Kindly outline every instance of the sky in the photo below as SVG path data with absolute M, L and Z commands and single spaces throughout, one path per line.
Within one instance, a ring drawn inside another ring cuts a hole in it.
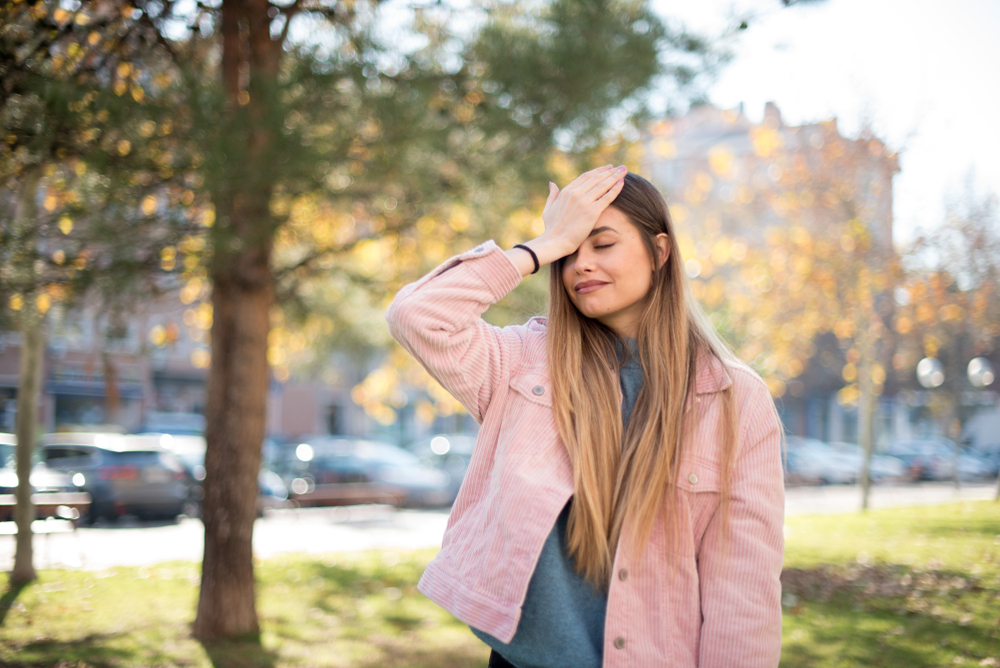
M 786 124 L 797 125 L 836 117 L 841 133 L 850 136 L 866 118 L 878 135 L 899 155 L 900 172 L 894 180 L 894 226 L 897 245 L 911 241 L 919 229 L 932 229 L 944 220 L 946 198 L 962 196 L 970 172 L 981 197 L 989 192 L 1000 194 L 1000 73 L 1000 3 L 995 0 L 958 0 L 946 3 L 916 0 L 815 0 L 784 7 L 781 0 L 652 0 L 653 8 L 672 25 L 681 20 L 689 29 L 708 35 L 719 35 L 734 26 L 734 16 L 749 16 L 747 30 L 738 32 L 730 46 L 735 56 L 708 90 L 709 99 L 720 108 L 737 108 L 742 101 L 747 117 L 760 122 L 766 101 L 776 102 Z

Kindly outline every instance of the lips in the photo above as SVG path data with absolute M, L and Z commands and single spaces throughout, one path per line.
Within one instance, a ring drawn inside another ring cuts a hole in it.
M 609 283 L 596 280 L 589 280 L 577 284 L 574 287 L 575 292 L 580 295 L 596 291 Z

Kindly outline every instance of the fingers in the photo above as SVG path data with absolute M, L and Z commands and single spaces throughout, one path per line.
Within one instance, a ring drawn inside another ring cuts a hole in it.
M 585 192 L 589 190 L 595 181 L 603 175 L 613 169 L 613 165 L 609 164 L 594 169 L 581 174 L 563 189 L 563 191 L 581 189 Z
M 558 197 L 559 191 L 558 187 L 553 183 L 549 181 L 549 194 L 545 205 L 551 204 Z
M 602 173 L 602 178 L 593 184 L 588 193 L 596 201 L 603 197 L 612 188 L 617 184 L 619 180 L 623 180 L 627 170 L 624 166 L 622 166 L 609 172 Z
M 597 202 L 607 204 L 614 200 L 622 190 L 624 183 L 624 176 L 622 176 L 613 184 L 607 192 L 597 199 Z

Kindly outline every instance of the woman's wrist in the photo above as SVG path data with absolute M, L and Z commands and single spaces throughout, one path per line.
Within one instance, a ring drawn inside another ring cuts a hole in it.
M 539 266 L 545 266 L 575 251 L 575 248 L 567 249 L 566 243 L 558 239 L 548 237 L 544 234 L 536 238 L 518 245 L 529 247 L 537 259 Z M 530 275 L 535 269 L 535 260 L 529 251 L 522 248 L 513 248 L 505 252 L 521 272 L 522 276 Z

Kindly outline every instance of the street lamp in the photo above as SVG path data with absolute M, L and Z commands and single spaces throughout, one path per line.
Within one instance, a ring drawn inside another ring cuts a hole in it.
M 967 370 L 968 379 L 973 386 L 982 389 L 992 384 L 995 378 L 992 366 L 988 360 L 982 357 L 978 357 L 971 360 L 968 365 Z
M 918 363 L 916 371 L 918 380 L 923 387 L 929 389 L 939 388 L 943 383 L 945 378 L 943 364 L 936 358 L 926 357 Z M 983 357 L 978 357 L 971 360 L 967 367 L 967 376 L 971 386 L 982 389 L 994 383 L 995 377 L 991 363 Z M 959 485 L 959 473 L 958 466 L 960 445 L 956 437 L 953 463 L 954 469 L 954 482 L 957 489 Z M 1000 499 L 1000 482 L 998 482 L 997 495 Z M 956 411 L 961 409 L 956 405 Z
M 918 380 L 923 387 L 929 389 L 933 389 L 942 385 L 944 381 L 944 368 L 940 361 L 936 358 L 927 357 L 923 359 L 918 363 L 916 371 Z

